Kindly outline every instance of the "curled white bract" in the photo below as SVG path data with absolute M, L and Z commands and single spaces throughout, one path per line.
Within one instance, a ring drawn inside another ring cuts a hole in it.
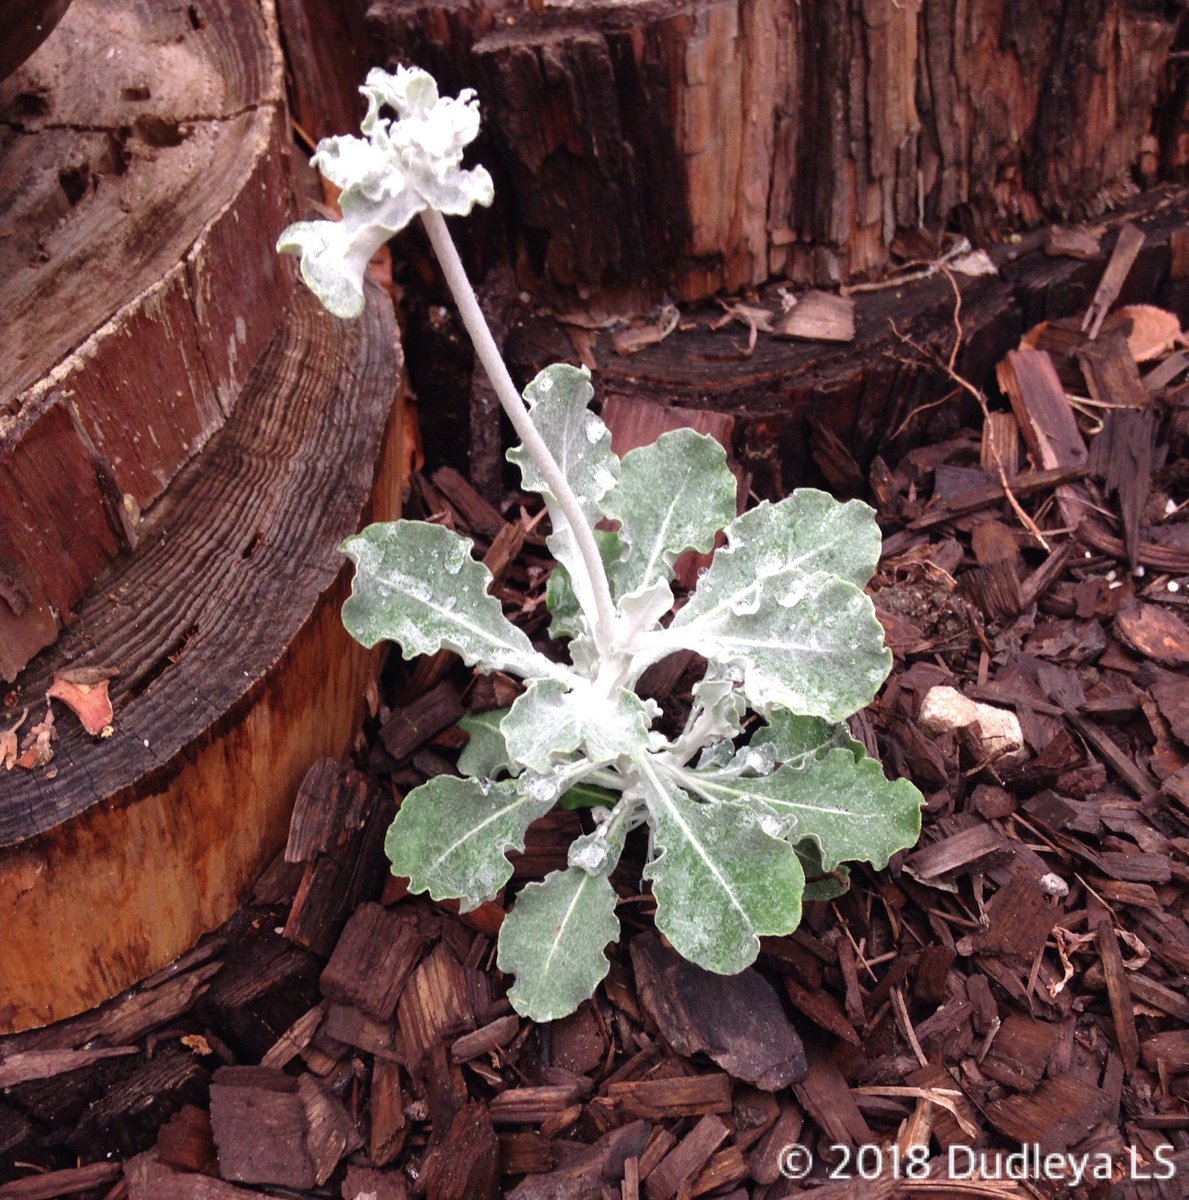
M 371 70 L 361 91 L 369 105 L 361 126 L 364 137 L 346 135 L 322 139 L 311 162 L 340 190 L 341 221 L 303 221 L 287 227 L 276 244 L 279 251 L 300 254 L 302 278 L 330 312 L 339 317 L 355 317 L 363 310 L 363 275 L 374 252 L 422 211 L 430 207 L 446 215 L 466 215 L 475 204 L 490 205 L 494 192 L 491 177 L 484 167 L 462 168 L 462 152 L 479 132 L 479 113 L 474 91 L 465 88 L 457 98 L 439 97 L 436 81 L 426 72 L 416 68 L 399 68 L 394 75 L 379 69 Z

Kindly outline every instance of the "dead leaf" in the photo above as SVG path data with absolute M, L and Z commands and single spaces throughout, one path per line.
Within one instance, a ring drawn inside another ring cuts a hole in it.
M 988 253 L 984 250 L 979 249 L 956 257 L 949 264 L 950 270 L 969 277 L 998 276 L 998 270 Z
M 22 742 L 15 765 L 24 769 L 35 769 L 49 763 L 53 757 L 52 743 L 57 737 L 52 709 L 47 703 L 47 711 L 44 720 L 31 728 Z
M 612 337 L 612 344 L 616 353 L 622 356 L 629 356 L 665 339 L 676 329 L 680 321 L 680 313 L 674 305 L 664 305 L 657 321 L 649 324 L 617 331 Z
M 6 770 L 10 770 L 16 765 L 19 749 L 17 732 L 27 717 L 29 709 L 25 708 L 20 717 L 10 728 L 0 731 L 0 764 Z
M 108 691 L 110 674 L 93 668 L 83 668 L 55 673 L 46 697 L 60 700 L 78 716 L 85 730 L 92 736 L 99 736 L 112 724 L 113 710 Z
M 1137 364 L 1158 358 L 1187 343 L 1176 314 L 1152 305 L 1138 304 L 1120 307 L 1103 322 L 1102 331 L 1117 329 L 1125 334 L 1130 352 Z
M 797 298 L 796 304 L 777 321 L 773 332 L 778 336 L 822 341 L 851 342 L 855 337 L 854 314 L 854 301 L 849 297 L 818 291 L 811 291 Z
M 1062 256 L 1088 261 L 1096 259 L 1100 253 L 1100 234 L 1084 227 L 1051 227 L 1048 233 L 1044 249 L 1046 255 L 1055 257 Z

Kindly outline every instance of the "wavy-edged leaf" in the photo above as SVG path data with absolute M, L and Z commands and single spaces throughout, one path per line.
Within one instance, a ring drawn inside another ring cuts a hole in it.
M 694 800 L 665 773 L 645 761 L 638 772 L 652 828 L 654 856 L 643 873 L 651 881 L 657 904 L 656 924 L 682 956 L 720 975 L 737 973 L 752 963 L 758 954 L 760 936 L 790 933 L 799 924 L 804 874 L 791 844 L 765 831 L 774 824 L 772 816 L 747 805 L 728 803 L 706 804 Z
M 831 872 L 827 872 L 822 864 L 819 850 L 813 839 L 808 839 L 793 846 L 801 862 L 806 878 L 803 901 L 808 902 L 833 900 L 846 893 L 850 886 L 850 869 L 844 864 L 837 867 Z
M 547 578 L 545 595 L 546 605 L 552 617 L 549 629 L 549 636 L 554 639 L 570 639 L 590 632 L 568 571 L 564 566 L 557 565 Z M 624 548 L 618 532 L 594 529 L 594 537 L 605 567 L 609 572 Z
M 744 698 L 729 675 L 712 664 L 703 679 L 693 685 L 691 709 L 684 730 L 674 746 L 674 754 L 683 761 L 703 747 L 721 747 L 729 761 L 732 749 L 730 741 L 742 730 L 742 720 L 746 710 Z
M 803 716 L 778 707 L 769 714 L 768 723 L 753 735 L 749 746 L 757 749 L 769 745 L 773 747 L 775 761 L 799 769 L 809 761 L 835 748 L 842 747 L 849 749 L 857 760 L 867 755 L 864 744 L 853 738 L 845 722 L 830 722 L 817 717 Z
M 618 484 L 602 499 L 602 513 L 619 522 L 625 549 L 609 574 L 615 598 L 651 587 L 657 580 L 672 580 L 674 560 L 686 549 L 711 550 L 717 532 L 729 523 L 736 514 L 736 482 L 727 465 L 725 450 L 715 439 L 685 428 L 663 434 L 655 443 L 629 452 L 621 462 Z
M 517 977 L 507 996 L 518 1013 L 539 1023 L 567 1016 L 592 995 L 610 968 L 604 948 L 619 937 L 620 925 L 615 913 L 616 895 L 606 875 L 592 875 L 577 867 L 550 873 L 543 882 L 528 885 L 518 895 L 515 906 L 504 920 L 499 936 L 497 962 L 500 970 Z
M 487 592 L 492 578 L 488 569 L 470 556 L 471 542 L 440 526 L 420 522 L 398 521 L 374 524 L 343 542 L 342 549 L 357 566 L 351 594 L 343 606 L 342 619 L 349 633 L 368 648 L 383 640 L 396 641 L 406 659 L 448 648 L 482 671 L 505 670 L 526 678 L 568 678 L 570 673 L 535 650 L 526 635 L 505 618 L 498 600 Z
M 748 589 L 739 589 L 734 606 L 725 602 L 701 605 L 701 616 L 687 620 L 688 605 L 679 612 L 669 628 L 640 640 L 652 660 L 678 647 L 692 649 L 711 660 L 741 670 L 741 688 L 752 708 L 764 714 L 778 707 L 838 722 L 870 703 L 891 668 L 892 658 L 883 643 L 883 631 L 869 597 L 852 583 L 821 573 L 793 580 L 757 574 Z M 702 580 L 691 605 L 711 577 L 709 572 Z
M 684 769 L 678 775 L 683 785 L 707 800 L 766 808 L 787 824 L 787 836 L 798 843 L 809 837 L 818 845 L 823 870 L 832 872 L 842 861 L 866 861 L 881 870 L 895 852 L 914 844 L 920 837 L 922 795 L 908 780 L 887 781 L 877 760 L 866 757 L 857 760 L 850 748 L 834 748 L 797 770 L 784 765 L 770 774 L 748 777 L 717 770 Z
M 588 522 L 593 526 L 599 518 L 599 503 L 616 482 L 620 461 L 611 449 L 610 433 L 599 417 L 587 409 L 593 393 L 587 369 L 557 363 L 543 369 L 523 391 L 533 422 L 568 481 Z M 525 489 L 544 496 L 553 529 L 546 542 L 556 561 L 567 569 L 573 591 L 583 611 L 592 615 L 596 610 L 574 534 L 562 509 L 524 447 L 516 446 L 506 456 L 520 468 Z
M 611 698 L 599 696 L 590 684 L 581 680 L 573 690 L 554 680 L 534 680 L 514 702 L 501 727 L 508 753 L 513 760 L 539 772 L 549 771 L 566 755 L 582 747 L 588 760 L 594 763 L 610 762 L 620 757 L 643 753 L 647 746 L 652 714 L 648 706 L 633 693 L 619 687 Z
M 500 726 L 504 718 L 510 710 L 508 706 L 477 713 L 467 713 L 457 723 L 470 737 L 460 754 L 457 767 L 463 774 L 472 778 L 495 778 L 510 771 L 513 766 Z
M 887 781 L 878 760 L 867 757 L 857 760 L 850 749 L 839 748 L 809 762 L 802 771 L 792 773 L 783 767 L 775 775 L 787 772 L 794 777 L 784 798 L 768 797 L 767 802 L 774 812 L 796 816 L 796 839 L 810 838 L 818 845 L 824 870 L 833 871 L 844 861 L 866 861 L 878 870 L 885 867 L 893 853 L 916 844 L 921 834 L 921 810 L 924 800 L 918 789 L 906 779 Z
M 513 872 L 506 853 L 522 851 L 527 825 L 550 810 L 557 798 L 557 787 L 542 787 L 536 778 L 493 782 L 442 775 L 411 791 L 404 800 L 386 836 L 385 848 L 395 875 L 409 877 L 411 892 L 428 891 L 433 899 L 458 898 L 463 912 L 493 897 Z
M 737 517 L 724 530 L 728 544 L 716 551 L 712 562 L 684 612 L 684 621 L 694 621 L 720 609 L 727 613 L 749 605 L 753 585 L 758 579 L 768 582 L 768 592 L 777 593 L 807 576 L 822 572 L 864 588 L 878 564 L 882 541 L 872 508 L 856 499 L 842 504 L 817 489 L 799 489 L 775 505 L 765 501 Z

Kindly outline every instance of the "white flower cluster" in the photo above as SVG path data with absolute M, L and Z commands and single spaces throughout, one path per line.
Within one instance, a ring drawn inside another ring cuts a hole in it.
M 474 91 L 465 88 L 457 98 L 439 97 L 436 81 L 425 70 L 400 67 L 394 76 L 378 68 L 370 71 L 361 92 L 368 100 L 368 111 L 361 124 L 363 138 L 347 135 L 322 139 L 312 161 L 326 178 L 341 188 L 342 221 L 303 221 L 287 227 L 277 243 L 278 251 L 300 254 L 302 278 L 330 312 L 339 317 L 357 317 L 364 307 L 363 275 L 374 252 L 422 211 L 431 208 L 448 215 L 467 215 L 475 203 L 489 205 L 494 197 L 492 179 L 484 167 L 461 168 L 463 148 L 477 136 L 480 118 Z M 385 110 L 396 112 L 396 121 L 382 115 Z

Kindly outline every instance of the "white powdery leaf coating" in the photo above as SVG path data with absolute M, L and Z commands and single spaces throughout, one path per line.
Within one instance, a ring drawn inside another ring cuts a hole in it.
M 430 208 L 452 216 L 469 213 L 474 204 L 490 205 L 494 194 L 491 177 L 483 167 L 461 168 L 463 149 L 478 134 L 479 114 L 473 91 L 466 89 L 456 99 L 439 97 L 435 80 L 423 70 L 401 67 L 394 76 L 374 68 L 361 91 L 368 101 L 368 111 L 361 125 L 365 138 L 347 135 L 322 139 L 311 162 L 340 189 L 341 221 L 296 222 L 283 232 L 277 244 L 278 251 L 301 254 L 302 277 L 328 310 L 338 317 L 355 317 L 363 310 L 363 275 L 373 254 L 420 212 Z M 397 112 L 395 122 L 382 115 L 386 108 Z
M 386 836 L 385 848 L 395 875 L 409 877 L 411 892 L 428 891 L 433 899 L 458 898 L 464 912 L 493 897 L 513 872 L 506 853 L 523 850 L 526 826 L 550 810 L 556 798 L 556 789 L 538 796 L 525 781 L 509 780 L 494 783 L 442 775 L 407 794 Z
M 593 393 L 588 370 L 556 363 L 542 370 L 523 391 L 533 422 L 567 480 L 587 520 L 593 526 L 600 516 L 599 502 L 614 485 L 619 473 L 619 459 L 610 449 L 610 434 L 601 420 L 587 409 Z M 594 597 L 587 585 L 586 573 L 573 531 L 558 502 L 529 455 L 519 445 L 509 450 L 506 457 L 520 468 L 525 489 L 543 495 L 553 529 L 546 542 L 556 561 L 567 569 L 571 586 L 582 610 L 589 615 L 596 611 Z
M 569 678 L 569 672 L 537 652 L 525 634 L 506 619 L 497 599 L 487 592 L 492 578 L 488 569 L 470 556 L 471 542 L 443 527 L 420 522 L 398 521 L 375 524 L 344 541 L 342 549 L 357 565 L 351 594 L 343 607 L 342 618 L 349 633 L 368 648 L 385 639 L 398 642 L 406 659 L 448 648 L 484 672 L 506 670 L 523 677 Z
M 594 875 L 574 867 L 549 874 L 543 882 L 528 885 L 519 894 L 499 933 L 497 963 L 500 970 L 517 978 L 508 995 L 515 1010 L 525 1017 L 541 1023 L 567 1016 L 592 994 L 610 969 L 605 947 L 618 939 L 620 929 L 615 910 L 617 897 L 606 875 Z
M 882 870 L 894 853 L 916 843 L 920 836 L 922 795 L 908 780 L 888 781 L 877 761 L 866 757 L 857 760 L 850 748 L 837 748 L 810 760 L 800 771 L 784 765 L 770 775 L 757 777 L 729 776 L 726 772 L 685 769 L 679 777 L 686 788 L 712 801 L 746 804 L 758 810 L 767 809 L 788 824 L 788 837 L 800 842 L 812 838 L 825 871 L 833 871 L 841 862 L 863 860 Z
M 664 773 L 645 763 L 638 772 L 653 834 L 654 857 L 645 870 L 657 902 L 656 924 L 680 954 L 706 969 L 721 974 L 736 974 L 756 960 L 761 936 L 787 934 L 796 928 L 800 920 L 804 874 L 790 843 L 765 832 L 762 823 L 767 814 L 742 804 L 696 802 Z
M 853 738 L 845 722 L 830 722 L 817 717 L 799 715 L 778 707 L 769 714 L 767 724 L 755 733 L 750 744 L 754 749 L 771 746 L 777 762 L 799 770 L 811 760 L 838 746 L 850 749 L 857 760 L 867 753 L 862 743 Z
M 731 741 L 741 730 L 746 707 L 745 699 L 732 678 L 712 663 L 702 680 L 693 685 L 691 709 L 684 729 L 672 747 L 673 756 L 683 764 L 701 751 L 703 758 L 721 759 L 719 765 L 724 765 L 732 758 L 733 748 Z
M 513 704 L 501 727 L 508 753 L 513 760 L 539 772 L 550 771 L 562 757 L 582 747 L 588 760 L 594 764 L 610 762 L 621 757 L 643 753 L 647 749 L 651 714 L 645 704 L 631 692 L 620 688 L 609 698 L 599 697 L 585 680 L 572 689 L 556 680 L 534 680 Z
M 462 774 L 472 778 L 494 778 L 509 771 L 513 766 L 500 726 L 510 709 L 505 707 L 477 713 L 466 713 L 457 723 L 470 737 L 460 754 L 457 765 Z
M 856 500 L 844 504 L 815 489 L 799 489 L 777 504 L 764 502 L 733 520 L 725 529 L 727 546 L 719 549 L 696 591 L 678 618 L 683 624 L 734 612 L 754 604 L 755 584 L 762 583 L 767 594 L 784 594 L 809 577 L 819 573 L 838 577 L 863 589 L 877 566 L 882 538 L 871 508 Z
M 738 666 L 742 674 L 742 690 L 752 708 L 764 714 L 777 707 L 838 722 L 870 703 L 892 666 L 892 657 L 883 644 L 883 631 L 870 598 L 856 586 L 835 576 L 821 573 L 794 580 L 757 578 L 750 588 L 747 604 L 702 603 L 700 616 L 686 618 L 690 605 L 680 610 L 668 630 L 650 636 L 653 659 L 673 648 L 687 648 L 721 664 Z M 697 601 L 715 568 L 711 567 L 690 604 Z
M 569 639 L 591 633 L 591 628 L 574 591 L 569 572 L 564 566 L 557 565 L 549 575 L 546 586 L 546 605 L 552 617 L 549 628 L 549 636 L 554 639 Z M 622 553 L 622 544 L 618 532 L 596 529 L 592 532 L 605 567 L 609 571 Z
M 663 434 L 655 443 L 629 452 L 622 460 L 618 484 L 602 501 L 603 514 L 619 522 L 626 550 L 610 574 L 616 597 L 648 588 L 658 580 L 671 580 L 675 559 L 685 549 L 711 550 L 717 532 L 729 523 L 736 514 L 736 481 L 727 466 L 725 450 L 716 440 L 686 428 Z

